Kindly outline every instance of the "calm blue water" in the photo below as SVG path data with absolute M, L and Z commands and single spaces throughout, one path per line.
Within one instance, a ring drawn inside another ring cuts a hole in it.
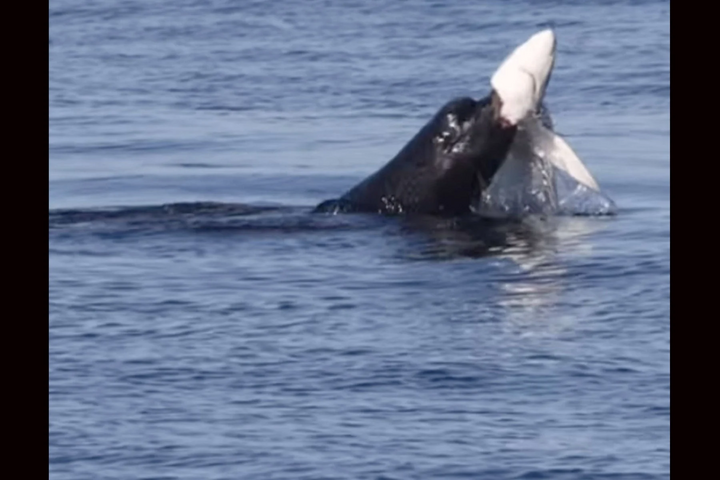
M 669 478 L 669 306 L 670 282 L 669 109 L 669 1 L 319 1 L 143 0 L 110 2 L 54 0 L 49 5 L 49 309 L 49 470 L 51 479 L 646 479 Z M 619 207 L 618 217 L 568 218 L 493 227 L 475 222 L 308 215 L 311 206 L 340 194 L 390 159 L 442 104 L 456 95 L 485 96 L 492 72 L 511 49 L 548 24 L 556 27 L 559 59 L 546 97 L 556 125 Z

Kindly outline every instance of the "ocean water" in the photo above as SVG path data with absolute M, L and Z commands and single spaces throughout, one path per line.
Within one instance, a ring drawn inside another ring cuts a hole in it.
M 669 1 L 320 1 L 142 0 L 126 1 L 53 0 L 49 5 L 49 471 L 51 479 L 669 479 L 670 112 Z M 520 224 L 497 224 L 482 220 L 309 215 L 317 202 L 336 197 L 391 158 L 444 102 L 458 95 L 485 96 L 493 70 L 516 45 L 548 25 L 557 31 L 558 57 L 546 98 L 557 130 L 572 145 L 618 208 L 617 216 L 537 219 Z

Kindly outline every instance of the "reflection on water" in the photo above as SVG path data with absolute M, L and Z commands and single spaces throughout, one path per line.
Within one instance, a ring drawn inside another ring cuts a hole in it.
M 494 274 L 489 264 L 478 262 L 478 268 L 490 268 L 484 281 L 491 285 L 494 293 L 482 307 L 499 313 L 506 328 L 519 335 L 556 335 L 572 326 L 577 319 L 571 316 L 557 313 L 571 310 L 555 308 L 568 287 L 569 277 L 564 259 L 592 254 L 592 242 L 588 237 L 608 225 L 608 220 L 596 217 L 559 217 L 529 216 L 522 219 L 493 219 L 473 215 L 451 218 L 428 216 L 387 217 L 369 214 L 341 215 L 330 216 L 313 214 L 307 209 L 280 207 L 258 207 L 236 204 L 189 203 L 105 210 L 58 210 L 49 212 L 50 234 L 59 236 L 85 234 L 123 238 L 156 233 L 175 234 L 183 231 L 231 236 L 262 235 L 272 242 L 285 246 L 289 235 L 303 235 L 311 231 L 330 236 L 337 241 L 359 233 L 382 239 L 378 248 L 390 248 L 392 256 L 401 260 L 440 262 L 464 259 L 490 258 L 503 263 L 503 268 Z
M 535 218 L 527 218 L 526 225 L 537 232 L 537 238 L 542 238 L 542 242 L 536 242 L 534 248 L 521 252 L 505 251 L 502 256 L 511 260 L 518 268 L 520 274 L 502 282 L 499 289 L 501 293 L 494 300 L 503 312 L 505 327 L 513 333 L 523 336 L 556 336 L 567 330 L 572 329 L 578 320 L 576 315 L 568 313 L 573 310 L 557 308 L 557 304 L 569 288 L 571 279 L 564 258 L 590 255 L 592 251 L 592 243 L 588 237 L 606 227 L 608 223 L 596 218 L 571 217 L 542 220 Z
M 401 220 L 401 231 L 416 240 L 408 243 L 407 258 L 427 260 L 446 260 L 463 257 L 470 258 L 478 258 L 508 254 L 526 255 L 536 250 L 542 250 L 546 248 L 548 228 L 552 229 L 550 224 L 542 221 L 537 224 L 524 220 L 489 219 L 476 216 L 446 219 L 434 217 L 406 217 Z
M 592 236 L 614 223 L 615 217 L 554 217 L 528 216 L 521 220 L 500 220 L 470 216 L 461 218 L 443 219 L 432 217 L 406 217 L 399 220 L 400 232 L 404 236 L 396 255 L 406 260 L 440 262 L 468 259 L 485 261 L 471 263 L 456 269 L 455 285 L 476 281 L 483 283 L 468 288 L 477 288 L 477 295 L 464 306 L 459 318 L 474 317 L 480 322 L 499 320 L 504 331 L 513 337 L 556 337 L 575 328 L 579 320 L 576 309 L 562 307 L 561 303 L 571 301 L 575 288 L 571 266 L 577 258 L 594 255 Z M 482 271 L 480 278 L 468 272 Z
M 487 256 L 500 256 L 511 259 L 524 271 L 528 271 L 545 261 L 549 261 L 560 244 L 565 251 L 570 247 L 575 254 L 593 247 L 583 239 L 605 226 L 606 222 L 601 219 L 593 217 L 560 217 L 530 216 L 520 219 L 495 219 L 471 215 L 466 217 L 450 218 L 442 218 L 427 216 L 410 216 L 399 219 L 401 232 L 414 237 L 416 241 L 409 244 L 414 253 L 411 257 L 421 259 L 450 259 L 460 257 L 479 258 Z

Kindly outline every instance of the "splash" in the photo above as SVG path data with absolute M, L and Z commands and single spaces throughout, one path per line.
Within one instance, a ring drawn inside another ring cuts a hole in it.
M 543 124 L 543 119 L 534 117 L 523 122 L 520 126 L 515 140 L 502 167 L 495 176 L 491 185 L 485 190 L 474 208 L 476 212 L 484 216 L 495 217 L 520 217 L 530 215 L 611 215 L 616 213 L 616 207 L 613 201 L 601 191 L 596 181 L 564 140 Z

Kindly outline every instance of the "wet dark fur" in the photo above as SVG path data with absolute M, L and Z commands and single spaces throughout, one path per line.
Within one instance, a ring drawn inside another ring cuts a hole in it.
M 498 114 L 500 103 L 496 95 L 492 94 L 480 100 L 465 97 L 456 99 L 443 106 L 435 115 L 395 157 L 379 170 L 354 187 L 338 199 L 325 201 L 315 208 L 317 212 L 374 212 L 388 214 L 411 213 L 456 215 L 469 212 L 471 203 L 490 182 L 505 158 L 515 135 L 516 127 L 505 127 L 500 124 Z

